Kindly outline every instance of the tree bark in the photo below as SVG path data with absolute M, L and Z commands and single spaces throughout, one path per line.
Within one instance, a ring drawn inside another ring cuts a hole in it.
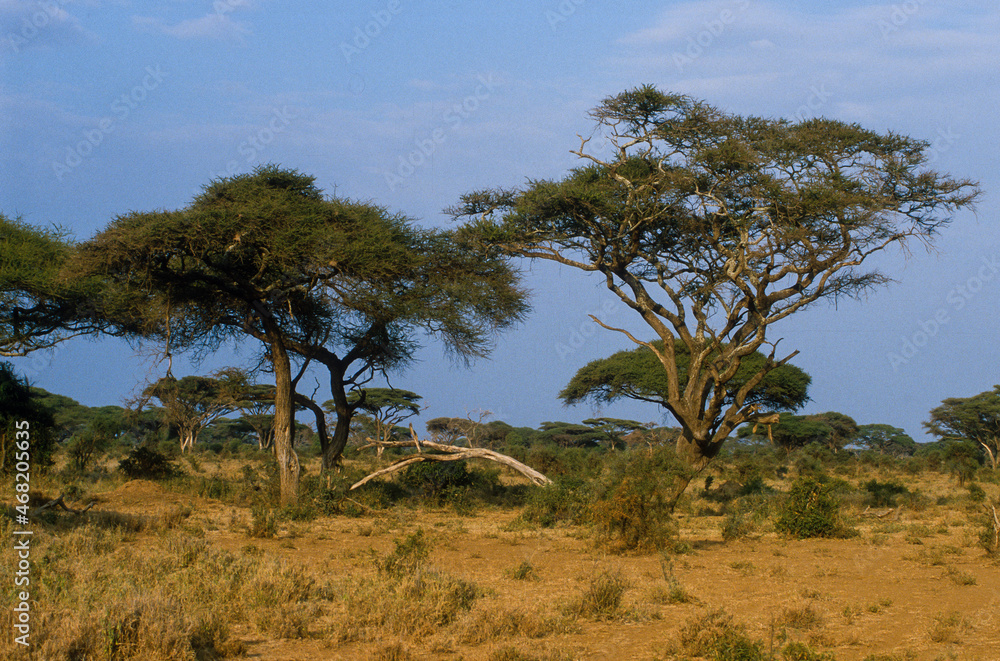
M 323 472 L 336 469 L 348 441 L 350 430 L 350 423 L 356 408 L 349 403 L 344 385 L 344 369 L 341 363 L 326 362 L 327 366 L 330 372 L 331 382 L 331 390 L 333 397 L 336 420 L 333 434 L 327 447 L 323 450 L 322 467 Z
M 296 505 L 298 498 L 298 486 L 300 471 L 300 465 L 294 449 L 294 400 L 290 359 L 278 333 L 265 320 L 275 380 L 274 448 L 278 465 L 280 489 L 280 502 L 282 506 Z

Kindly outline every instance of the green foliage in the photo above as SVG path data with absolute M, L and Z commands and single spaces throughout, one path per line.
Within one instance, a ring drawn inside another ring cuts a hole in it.
M 1000 385 L 996 385 L 992 391 L 987 391 L 969 398 L 951 398 L 943 400 L 942 405 L 930 411 L 931 420 L 923 424 L 929 432 L 942 439 L 965 439 L 976 445 L 979 452 L 987 456 L 994 468 L 1000 467 Z
M 679 492 L 689 479 L 686 468 L 679 461 L 671 448 L 661 448 L 651 456 L 645 452 L 634 452 L 609 465 L 599 482 L 590 508 L 589 517 L 596 527 L 599 542 L 613 552 L 650 551 L 668 548 L 677 534 L 677 527 L 672 515 L 672 508 Z
M 853 443 L 867 449 L 894 457 L 904 457 L 913 455 L 917 448 L 916 442 L 901 429 L 884 424 L 859 425 L 852 441 Z
M 472 484 L 473 479 L 464 460 L 456 461 L 422 461 L 409 466 L 399 475 L 399 482 L 402 486 L 420 491 L 423 495 L 441 499 L 459 490 Z
M 850 441 L 857 433 L 857 426 L 851 418 L 838 412 L 828 412 L 801 416 L 782 413 L 777 424 L 772 425 L 771 432 L 775 445 L 787 451 L 805 447 L 814 443 L 825 446 L 835 451 L 840 449 Z M 740 435 L 748 435 L 751 430 L 745 427 L 740 430 Z
M 163 479 L 173 476 L 176 472 L 176 468 L 166 456 L 153 449 L 143 446 L 131 450 L 128 455 L 119 462 L 119 470 L 127 477 L 131 479 L 145 479 L 154 480 Z
M 248 532 L 249 536 L 253 538 L 274 538 L 277 533 L 277 515 L 272 509 L 262 506 L 254 506 L 251 511 L 251 523 Z
M 75 470 L 80 472 L 85 471 L 90 462 L 109 448 L 112 442 L 123 430 L 125 424 L 121 412 L 100 413 L 91 419 L 83 430 L 79 431 L 70 438 L 66 445 L 65 450 L 72 460 L 72 465 Z
M 54 450 L 55 440 L 52 430 L 54 419 L 51 411 L 43 405 L 29 387 L 27 380 L 18 376 L 10 363 L 0 361 L 0 474 L 14 473 L 17 465 L 27 458 L 31 470 L 45 471 L 52 463 L 51 456 Z
M 729 506 L 725 517 L 722 523 L 721 532 L 723 540 L 727 542 L 746 538 L 760 532 L 763 526 L 772 514 L 774 497 L 768 493 L 758 492 L 742 496 Z
M 868 494 L 865 499 L 864 504 L 876 507 L 895 507 L 897 503 L 897 496 L 904 495 L 908 495 L 911 493 L 907 487 L 898 481 L 879 482 L 878 480 L 872 479 L 865 483 L 863 487 Z
M 568 405 L 589 401 L 597 404 L 607 404 L 622 398 L 626 398 L 666 405 L 670 379 L 658 357 L 648 347 L 643 347 L 618 352 L 608 357 L 590 362 L 578 371 L 558 396 Z M 800 368 L 787 364 L 768 372 L 756 387 L 752 388 L 744 401 L 746 405 L 757 404 L 764 410 L 796 410 L 809 400 L 807 393 L 811 378 Z M 765 367 L 766 356 L 758 352 L 742 359 L 736 374 L 726 385 L 725 405 L 731 404 L 735 393 Z M 690 350 L 684 342 L 677 338 L 674 351 L 681 389 L 686 386 L 691 359 Z M 663 351 L 663 341 L 658 340 L 651 343 L 658 350 Z M 718 357 L 718 351 L 710 357 Z
M 848 532 L 840 516 L 838 499 L 834 496 L 832 485 L 827 481 L 809 477 L 801 477 L 793 483 L 779 511 L 775 526 L 778 531 L 798 538 L 823 537 L 845 537 Z
M 99 276 L 83 277 L 63 277 L 62 270 L 74 252 L 67 232 L 59 228 L 38 228 L 23 222 L 20 218 L 12 220 L 0 213 L 0 356 L 22 356 L 37 350 L 51 348 L 67 337 L 108 329 L 107 318 L 114 317 L 126 324 L 130 312 L 128 299 L 122 297 Z
M 581 477 L 556 476 L 551 485 L 531 490 L 527 502 L 521 516 L 524 520 L 546 527 L 550 527 L 560 522 L 573 524 L 582 522 L 586 519 L 592 494 L 588 484 Z
M 995 558 L 1000 557 L 1000 501 L 993 501 L 984 502 L 981 518 L 978 543 L 986 552 L 988 556 Z

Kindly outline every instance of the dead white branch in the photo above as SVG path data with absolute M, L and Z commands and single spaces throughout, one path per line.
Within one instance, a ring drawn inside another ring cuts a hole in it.
M 349 487 L 353 490 L 376 478 L 402 469 L 409 465 L 423 461 L 454 461 L 473 458 L 493 461 L 507 466 L 523 474 L 535 485 L 542 486 L 551 484 L 551 480 L 539 472 L 520 462 L 504 454 L 483 448 L 463 448 L 419 439 L 411 423 L 410 430 L 412 439 L 408 441 L 384 441 L 379 443 L 379 447 L 416 447 L 419 454 L 404 458 L 367 476 Z M 439 454 L 427 452 L 427 450 L 437 451 Z

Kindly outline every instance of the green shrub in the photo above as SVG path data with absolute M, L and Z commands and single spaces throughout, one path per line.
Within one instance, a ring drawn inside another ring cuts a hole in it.
M 583 521 L 590 503 L 591 491 L 583 480 L 577 477 L 556 477 L 551 485 L 534 489 L 529 493 L 526 505 L 521 517 L 526 521 L 546 527 L 550 527 L 560 522 L 575 524 Z
M 982 522 L 979 537 L 979 543 L 989 556 L 994 558 L 1000 556 L 1000 510 L 1000 502 L 988 502 L 984 504 L 984 512 L 982 516 Z
M 977 483 L 972 482 L 967 487 L 970 500 L 975 503 L 980 503 L 986 500 L 986 491 Z
M 895 507 L 897 503 L 896 497 L 902 495 L 908 495 L 911 493 L 907 487 L 898 481 L 879 482 L 878 480 L 872 479 L 864 484 L 864 490 L 868 493 L 863 504 L 875 507 Z
M 272 538 L 276 536 L 277 532 L 277 521 L 274 511 L 261 506 L 254 506 L 251 512 L 251 524 L 248 533 L 250 537 L 257 538 Z
M 130 479 L 148 479 L 152 480 L 161 479 L 173 476 L 176 472 L 176 468 L 166 456 L 156 450 L 143 446 L 134 449 L 123 459 L 119 463 L 118 469 Z
M 832 494 L 833 486 L 826 481 L 811 477 L 802 477 L 794 482 L 781 507 L 775 526 L 778 531 L 800 538 L 821 537 L 843 537 L 849 534 L 840 516 L 838 499 Z

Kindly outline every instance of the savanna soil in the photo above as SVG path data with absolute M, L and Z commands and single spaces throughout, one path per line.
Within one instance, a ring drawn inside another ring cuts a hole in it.
M 690 550 L 673 555 L 617 556 L 600 552 L 585 527 L 529 528 L 515 521 L 518 511 L 489 509 L 464 517 L 445 509 L 396 508 L 359 517 L 325 517 L 306 522 L 279 522 L 275 538 L 249 538 L 250 511 L 210 500 L 169 492 L 153 482 L 133 481 L 98 496 L 96 509 L 145 516 L 178 510 L 191 511 L 182 527 L 214 547 L 245 553 L 249 547 L 303 568 L 319 582 L 330 582 L 335 594 L 376 575 L 374 559 L 391 553 L 396 542 L 422 528 L 431 543 L 430 568 L 475 584 L 482 595 L 453 622 L 420 635 L 380 635 L 360 641 L 336 634 L 347 608 L 337 597 L 323 602 L 303 639 L 274 639 L 249 624 L 235 626 L 230 634 L 245 644 L 246 658 L 275 660 L 362 659 L 686 659 L 676 644 L 683 625 L 721 608 L 752 637 L 777 652 L 790 641 L 802 641 L 816 652 L 831 652 L 838 661 L 859 661 L 877 653 L 893 660 L 1000 660 L 1000 568 L 975 545 L 974 512 L 966 505 L 929 506 L 921 511 L 896 510 L 880 518 L 859 511 L 851 521 L 861 534 L 849 539 L 792 540 L 769 532 L 753 539 L 724 543 L 720 533 L 722 517 L 681 515 L 681 539 Z M 602 572 L 620 573 L 628 585 L 621 607 L 600 617 L 572 614 L 572 606 Z M 962 493 L 942 476 L 919 477 L 917 486 L 932 499 L 942 492 Z M 164 538 L 160 532 L 140 532 L 129 544 L 154 554 Z M 531 626 L 506 627 L 513 614 L 528 615 Z M 686 601 L 663 597 L 673 588 L 687 595 Z

